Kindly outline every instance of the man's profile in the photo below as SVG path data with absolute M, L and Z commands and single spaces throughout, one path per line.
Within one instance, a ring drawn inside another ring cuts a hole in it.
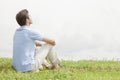
M 39 71 L 39 69 L 42 69 L 43 64 L 46 68 L 59 68 L 59 65 L 58 65 L 60 62 L 54 49 L 55 43 L 55 41 L 51 39 L 43 37 L 40 32 L 34 31 L 31 29 L 30 28 L 30 24 L 32 24 L 32 20 L 27 9 L 25 9 L 21 10 L 21 11 L 17 13 L 16 18 L 17 23 L 21 26 L 17 29 L 16 30 L 14 34 L 13 43 L 13 58 L 12 62 L 13 66 L 16 70 L 21 72 L 32 71 Z M 46 56 L 47 56 L 50 62 L 50 65 L 46 60 Z M 46 43 L 44 44 L 42 44 L 38 41 L 42 41 Z

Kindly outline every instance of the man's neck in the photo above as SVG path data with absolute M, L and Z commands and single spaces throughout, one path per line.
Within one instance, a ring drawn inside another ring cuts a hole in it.
M 29 27 L 30 25 L 31 24 L 27 24 L 25 25 Z

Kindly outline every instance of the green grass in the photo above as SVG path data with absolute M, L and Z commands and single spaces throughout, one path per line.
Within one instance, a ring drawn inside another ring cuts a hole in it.
M 88 60 L 72 61 L 63 61 L 61 62 L 61 66 L 64 66 L 61 69 L 57 70 L 50 70 L 44 69 L 41 71 L 37 73 L 33 72 L 27 72 L 25 73 L 17 72 L 10 66 L 12 66 L 11 63 L 12 59 L 6 58 L 0 58 L 0 80 L 120 80 L 120 62 L 116 61 L 96 61 L 90 60 L 86 61 Z

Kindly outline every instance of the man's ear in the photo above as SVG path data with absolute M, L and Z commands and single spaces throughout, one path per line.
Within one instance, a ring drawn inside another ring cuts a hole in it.
M 30 20 L 28 19 L 26 19 L 26 24 L 30 25 L 28 24 L 30 24 Z
M 29 21 L 29 19 L 26 19 L 26 23 L 30 22 Z

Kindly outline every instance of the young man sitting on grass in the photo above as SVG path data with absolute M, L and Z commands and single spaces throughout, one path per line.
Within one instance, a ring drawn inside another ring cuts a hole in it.
M 31 29 L 30 28 L 30 24 L 32 24 L 32 20 L 29 14 L 28 10 L 24 9 L 19 12 L 18 12 L 16 16 L 16 20 L 17 22 L 20 26 L 15 32 L 13 40 L 13 58 L 12 63 L 14 68 L 18 71 L 22 72 L 33 71 L 37 71 L 37 72 L 41 69 L 42 69 L 43 64 L 46 68 L 53 69 L 59 68 L 59 65 L 58 65 L 60 62 L 54 49 L 55 43 L 55 41 L 51 39 L 47 38 L 45 38 L 45 37 L 41 35 L 41 33 L 34 31 Z M 46 60 L 46 57 L 48 57 L 48 58 L 51 63 L 50 65 Z M 46 44 L 40 44 L 39 40 L 40 41 L 46 42 L 44 43 Z

